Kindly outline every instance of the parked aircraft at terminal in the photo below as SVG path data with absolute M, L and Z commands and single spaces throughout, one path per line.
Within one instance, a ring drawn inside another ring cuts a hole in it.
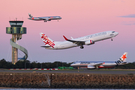
M 85 67 L 89 69 L 93 69 L 104 68 L 113 68 L 117 65 L 122 65 L 126 64 L 127 52 L 126 52 L 118 59 L 120 60 L 114 61 L 77 61 L 71 64 L 72 67 Z
M 33 17 L 29 12 L 29 17 L 31 17 L 27 19 L 38 21 L 44 20 L 44 22 L 50 21 L 53 20 L 58 20 L 63 19 L 59 16 L 52 16 L 40 17 Z
M 74 39 L 73 38 L 71 39 L 67 39 L 63 34 L 63 36 L 66 41 L 61 42 L 57 41 L 54 41 L 49 38 L 49 37 L 42 33 L 40 33 L 40 35 L 45 45 L 46 46 L 41 46 L 47 49 L 57 50 L 62 49 L 66 49 L 74 47 L 80 46 L 81 50 L 82 49 L 85 47 L 82 45 L 90 45 L 94 44 L 99 41 L 101 41 L 107 39 L 111 39 L 113 42 L 113 38 L 118 35 L 118 32 L 112 31 L 104 31 L 106 32 L 102 32 L 86 36 Z

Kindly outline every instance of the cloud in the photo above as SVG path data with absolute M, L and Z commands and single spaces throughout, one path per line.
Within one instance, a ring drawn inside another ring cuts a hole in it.
M 135 18 L 135 14 L 129 14 L 131 15 L 120 16 L 118 17 L 129 18 Z

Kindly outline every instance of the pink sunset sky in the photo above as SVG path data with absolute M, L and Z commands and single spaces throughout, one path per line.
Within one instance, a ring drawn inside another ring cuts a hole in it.
M 27 34 L 23 35 L 22 39 L 17 43 L 19 44 L 27 49 L 29 55 L 28 60 L 32 61 L 45 62 L 52 62 L 56 61 L 71 62 L 81 60 L 81 61 L 108 60 L 108 61 L 117 60 L 124 52 L 128 52 L 128 56 L 127 61 L 131 62 L 135 61 L 135 24 L 135 0 L 0 0 L 0 60 L 4 58 L 8 61 L 11 61 L 11 48 L 10 41 L 11 35 L 6 34 L 6 27 L 10 27 L 9 20 L 15 20 L 16 18 L 24 21 L 23 27 L 27 27 Z M 98 42 L 93 45 L 88 46 L 84 46 L 83 50 L 78 47 L 62 50 L 48 50 L 40 47 L 44 45 L 41 39 L 39 34 L 40 32 L 44 33 L 48 36 L 55 41 L 64 41 L 63 34 L 68 38 L 72 37 L 75 38 L 84 36 L 105 31 L 114 31 L 119 32 L 119 35 L 115 37 L 113 43 L 110 39 Z M 31 13 L 32 16 L 60 16 L 63 18 L 59 21 L 48 21 L 50 22 L 28 20 L 28 13 Z M 19 52 L 19 57 L 23 57 L 23 53 Z

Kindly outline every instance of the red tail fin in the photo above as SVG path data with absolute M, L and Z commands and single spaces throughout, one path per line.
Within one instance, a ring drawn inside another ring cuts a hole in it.
M 46 35 L 42 33 L 40 33 L 40 35 L 45 45 L 47 45 L 47 44 L 51 46 L 53 49 L 55 45 L 54 42 L 55 41 L 53 41 L 48 37 Z

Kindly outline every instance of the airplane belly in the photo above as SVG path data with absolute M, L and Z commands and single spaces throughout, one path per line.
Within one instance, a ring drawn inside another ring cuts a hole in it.
M 97 68 L 112 68 L 116 66 L 114 66 L 100 66 Z
M 77 64 L 75 65 L 70 65 L 73 67 L 87 67 L 88 64 Z
M 99 68 L 112 68 L 116 66 L 115 62 L 114 64 L 110 64 L 100 65 Z
M 70 43 L 71 44 L 67 43 L 69 44 L 62 44 L 55 47 L 58 49 L 66 49 L 78 46 L 76 44 Z

